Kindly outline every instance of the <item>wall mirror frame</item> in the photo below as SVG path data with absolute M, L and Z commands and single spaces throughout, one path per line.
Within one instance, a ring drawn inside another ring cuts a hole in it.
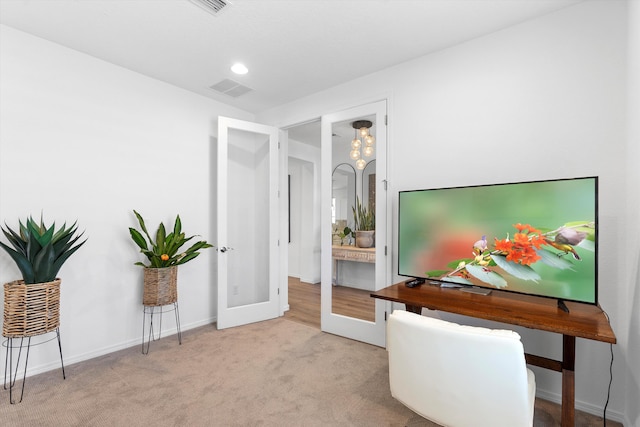
M 362 180 L 361 178 L 362 189 L 361 193 L 362 197 L 362 205 L 367 206 L 374 211 L 376 206 L 375 202 L 376 200 L 376 158 L 367 163 L 365 167 L 362 172 Z
M 356 182 L 357 176 L 355 168 L 351 164 L 345 163 L 340 163 L 333 168 L 332 177 L 332 228 L 333 238 L 332 245 L 351 244 L 350 236 L 340 237 L 339 233 L 343 231 L 346 227 L 353 227 L 353 217 L 351 207 L 355 205 L 356 199 L 357 186 Z

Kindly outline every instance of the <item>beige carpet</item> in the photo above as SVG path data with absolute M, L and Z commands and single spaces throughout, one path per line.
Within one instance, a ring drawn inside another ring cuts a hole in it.
M 218 332 L 213 324 L 185 332 L 182 345 L 178 345 L 176 335 L 152 343 L 149 355 L 141 355 L 139 346 L 66 367 L 67 379 L 63 381 L 60 369 L 28 378 L 22 403 L 10 405 L 8 391 L 0 393 L 0 425 L 17 426 L 344 426 L 428 426 L 432 425 L 394 400 L 389 392 L 386 350 L 325 333 L 310 327 L 282 318 Z
M 389 391 L 387 353 L 384 349 L 321 332 L 316 328 L 282 318 L 218 332 L 213 324 L 183 333 L 183 344 L 179 346 L 175 335 L 152 343 L 149 355 L 142 355 L 138 346 L 66 367 L 67 379 L 63 381 L 60 369 L 27 378 L 23 403 L 9 405 L 9 391 L 0 392 L 0 426 L 347 426 L 389 426 L 432 427 L 436 425 L 415 414 L 393 399 Z M 534 427 L 559 427 L 560 407 L 537 398 Z M 576 411 L 576 426 L 601 426 L 602 418 Z M 611 421 L 611 427 L 622 425 Z

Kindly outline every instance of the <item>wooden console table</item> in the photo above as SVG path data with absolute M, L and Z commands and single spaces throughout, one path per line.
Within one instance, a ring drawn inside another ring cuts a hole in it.
M 354 246 L 344 246 L 334 245 L 332 248 L 332 257 L 335 261 L 335 277 L 334 284 L 338 285 L 338 269 L 339 261 L 348 261 L 370 263 L 375 263 L 376 260 L 375 247 L 371 248 L 361 248 Z
M 557 300 L 494 290 L 488 296 L 462 292 L 458 289 L 442 288 L 428 282 L 410 289 L 402 282 L 372 293 L 372 297 L 404 304 L 407 310 L 421 315 L 422 308 L 437 310 L 562 334 L 563 340 L 563 351 L 562 362 L 539 356 L 526 354 L 526 363 L 562 373 L 562 408 L 561 423 L 563 427 L 574 426 L 575 404 L 575 341 L 577 337 L 615 344 L 617 340 L 605 314 L 599 306 L 568 302 L 569 314 L 557 307 Z

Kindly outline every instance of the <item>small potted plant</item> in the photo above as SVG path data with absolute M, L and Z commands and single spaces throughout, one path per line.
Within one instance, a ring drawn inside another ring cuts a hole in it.
M 356 238 L 356 246 L 362 248 L 367 248 L 374 247 L 375 243 L 375 214 L 371 208 L 362 205 L 358 197 L 356 197 L 356 206 L 352 207 L 354 218 L 354 227 Z
M 134 210 L 136 216 L 141 229 L 142 233 L 134 228 L 129 228 L 131 237 L 149 261 L 148 265 L 138 261 L 134 264 L 144 267 L 144 286 L 143 305 L 148 306 L 154 306 L 170 304 L 177 302 L 177 267 L 197 257 L 202 249 L 213 247 L 212 245 L 203 240 L 195 243 L 186 250 L 179 252 L 183 245 L 196 236 L 186 237 L 182 229 L 182 225 L 179 215 L 176 216 L 172 232 L 167 234 L 164 224 L 160 222 L 154 238 L 149 234 L 142 216 Z
M 346 244 L 350 245 L 351 243 L 351 239 L 353 235 L 353 231 L 350 227 L 346 226 L 345 226 L 341 232 L 340 231 L 339 236 L 341 240 L 341 245 L 345 244 L 344 243 L 344 238 L 348 239 Z
M 344 227 L 344 228 L 340 230 L 337 228 L 334 229 L 334 233 L 333 235 L 339 239 L 340 246 L 343 246 L 345 242 L 345 239 L 347 239 L 347 245 L 351 245 L 351 239 L 353 235 L 353 232 L 351 228 L 347 226 Z

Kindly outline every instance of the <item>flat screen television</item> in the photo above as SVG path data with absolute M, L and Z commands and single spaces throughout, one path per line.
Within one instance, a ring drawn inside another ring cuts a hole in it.
M 420 278 L 446 286 L 465 286 L 496 289 L 583 303 L 597 304 L 598 298 L 597 270 L 598 264 L 598 177 L 581 177 L 577 178 L 405 191 L 399 191 L 398 238 L 398 275 Z

